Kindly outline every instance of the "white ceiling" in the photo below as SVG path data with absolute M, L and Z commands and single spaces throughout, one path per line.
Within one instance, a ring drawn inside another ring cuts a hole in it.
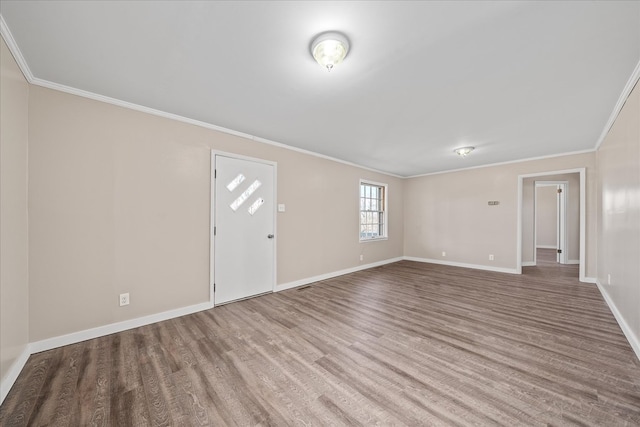
M 640 59 L 640 1 L 439 2 L 287 2 L 56 1 L 1 1 L 0 13 L 35 79 L 51 82 L 167 112 L 403 176 L 407 176 L 557 154 L 594 149 L 623 90 Z M 311 57 L 308 46 L 315 35 L 326 30 L 340 30 L 350 38 L 351 50 L 344 62 L 328 74 Z M 477 148 L 467 159 L 456 156 L 452 150 L 467 144 Z

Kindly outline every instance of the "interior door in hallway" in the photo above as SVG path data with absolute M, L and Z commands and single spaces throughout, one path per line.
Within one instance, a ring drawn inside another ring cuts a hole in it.
M 217 305 L 269 292 L 274 289 L 275 255 L 275 201 L 275 164 L 224 155 L 214 154 L 214 225 L 214 266 L 214 304 Z

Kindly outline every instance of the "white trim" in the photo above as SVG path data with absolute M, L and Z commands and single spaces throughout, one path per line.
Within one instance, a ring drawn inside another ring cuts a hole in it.
M 415 257 L 410 257 L 404 256 L 403 259 L 408 261 L 412 261 L 444 265 L 456 267 L 475 269 L 489 271 L 504 273 L 515 274 L 519 274 L 516 269 L 509 268 L 495 267 L 491 266 L 474 264 L 446 261 L 436 259 L 432 259 Z
M 34 85 L 78 96 L 161 117 L 213 130 L 281 148 L 324 159 L 397 178 L 404 178 L 403 176 L 379 170 L 308 150 L 288 145 L 268 139 L 193 119 L 156 109 L 83 90 L 49 81 L 35 77 L 29 68 L 2 15 L 0 13 L 0 30 L 1 34 L 28 82 Z
M 161 117 L 232 135 L 273 146 L 320 158 L 377 173 L 398 178 L 404 178 L 403 176 L 360 165 L 355 163 L 296 147 L 253 135 L 171 113 L 140 105 L 57 83 L 34 77 L 1 14 L 0 17 L 0 27 L 1 33 L 21 70 L 30 84 L 78 96 Z
M 67 345 L 73 344 L 87 340 L 104 336 L 143 326 L 206 310 L 210 308 L 210 303 L 206 302 L 177 309 L 168 310 L 163 312 L 114 323 L 81 331 L 37 341 L 30 344 L 30 348 L 31 354 L 56 348 Z
M 9 370 L 0 384 L 0 404 L 2 403 L 24 367 L 30 355 L 40 352 L 88 340 L 163 321 L 210 309 L 212 305 L 208 302 L 198 304 L 180 308 L 111 324 L 46 339 L 28 344 L 22 353 L 12 364 Z
M 561 258 L 565 258 L 568 249 L 566 248 L 568 240 L 566 226 L 566 205 L 568 198 L 568 193 L 569 181 L 534 181 L 534 249 L 563 249 L 563 254 L 557 254 L 557 261 L 563 264 L 567 262 L 562 262 Z M 557 228 L 556 239 L 556 245 L 537 245 L 538 226 L 538 194 L 537 189 L 540 187 L 547 187 L 549 186 L 556 187 L 556 190 L 561 187 L 562 189 L 564 197 L 562 203 L 564 206 L 559 206 L 561 202 L 556 198 L 556 224 Z M 537 262 L 537 254 L 534 250 L 534 263 Z M 561 241 L 560 236 L 563 230 L 564 231 L 563 242 Z
M 25 365 L 28 359 L 32 353 L 30 349 L 30 344 L 26 344 L 24 349 L 20 354 L 13 362 L 0 382 L 0 405 L 3 402 Z M 3 16 L 0 13 L 0 35 L 3 39 L 27 82 L 31 83 L 33 80 L 33 75 L 15 41 Z
M 579 212 L 580 220 L 579 218 L 580 224 L 579 223 L 580 230 L 579 263 L 579 280 L 587 283 L 586 270 L 586 168 L 580 168 L 580 195 L 579 193 L 580 201 Z
M 624 87 L 602 132 L 595 145 L 595 150 L 598 150 L 614 123 L 631 93 L 636 84 L 640 79 L 640 60 L 636 65 L 636 66 Z
M 277 284 L 277 271 L 278 259 L 277 255 L 278 251 L 278 239 L 279 239 L 277 226 L 278 220 L 278 195 L 277 191 L 278 187 L 278 178 L 277 174 L 278 166 L 277 162 L 273 162 L 273 220 L 273 229 L 274 239 L 273 243 L 274 247 L 273 254 L 273 269 L 272 288 L 272 292 L 275 292 Z
M 29 358 L 32 353 L 31 349 L 29 344 L 27 344 L 21 354 L 14 360 L 9 369 L 3 378 L 0 384 L 0 403 L 1 405 L 8 394 L 14 384 Z
M 372 238 L 363 240 L 359 240 L 359 243 L 364 243 L 375 242 L 384 241 L 388 240 L 388 237 L 380 237 L 376 238 Z
M 352 162 L 340 159 L 319 153 L 288 145 L 264 138 L 257 136 L 251 136 L 251 139 L 258 142 L 301 153 L 335 162 L 365 170 L 397 178 L 405 178 L 404 176 L 391 173 L 357 164 Z M 226 131 L 222 130 L 227 128 L 220 128 L 222 133 Z
M 580 189 L 580 217 L 579 268 L 579 281 L 589 283 L 591 279 L 586 277 L 586 268 L 585 264 L 586 260 L 586 168 L 578 168 L 534 173 L 518 175 L 517 202 L 517 246 L 516 250 L 517 258 L 516 270 L 520 275 L 522 272 L 522 222 L 523 200 L 523 182 L 525 178 L 574 173 L 579 173 Z
M 311 151 L 288 145 L 264 138 L 209 123 L 189 118 L 160 110 L 105 96 L 36 78 L 29 83 L 39 86 L 106 103 L 133 110 L 181 122 L 247 139 L 258 143 L 262 143 L 280 148 L 331 161 L 397 178 L 405 178 L 402 176 L 360 165 L 347 161 Z
M 4 39 L 18 66 L 22 72 L 26 80 L 30 83 L 34 83 L 34 78 L 33 74 L 28 66 L 26 61 L 23 56 L 10 30 L 3 17 L 0 13 L 0 33 L 3 39 Z
M 522 262 L 522 267 L 536 266 L 537 265 L 536 262 L 530 261 L 526 261 L 528 262 Z M 578 260 L 568 260 L 566 264 L 571 264 L 575 265 L 580 264 L 580 261 Z M 584 282 L 588 282 L 588 280 L 586 280 L 590 278 L 585 278 Z
M 163 111 L 79 89 L 56 83 L 35 77 L 28 66 L 9 29 L 0 13 L 0 32 L 26 79 L 31 84 L 114 105 L 133 110 L 213 130 L 300 153 L 392 177 L 406 179 L 497 166 L 587 153 L 596 151 L 609 130 L 636 82 L 640 76 L 640 61 L 636 67 L 625 88 L 604 131 L 594 149 L 589 149 L 520 159 L 462 168 L 405 176 L 392 173 L 364 166 L 351 162 L 308 150 L 303 149 L 253 135 Z
M 586 149 L 577 151 L 548 155 L 508 161 L 494 163 L 469 167 L 428 173 L 403 177 L 406 179 L 417 178 L 427 176 L 451 173 L 476 169 L 484 168 L 507 165 L 526 162 L 561 157 L 595 152 L 597 149 Z
M 212 150 L 210 157 L 210 189 L 209 193 L 210 197 L 210 201 L 209 205 L 210 211 L 210 228 L 209 232 L 210 246 L 210 258 L 209 266 L 210 270 L 209 295 L 209 299 L 210 307 L 215 307 L 215 301 L 214 284 L 215 276 L 214 261 L 215 241 L 214 237 L 215 221 L 215 154 Z
M 612 299 L 606 290 L 601 284 L 599 280 L 595 279 L 595 283 L 611 311 L 632 348 L 635 353 L 637 358 L 640 360 L 640 338 L 634 334 L 632 330 L 627 323 L 622 315 L 619 311 Z
M 580 280 L 581 282 L 595 284 L 597 283 L 597 279 L 592 277 L 585 277 L 584 280 Z
M 360 178 L 359 182 L 357 195 L 358 207 L 358 229 L 357 231 L 358 235 L 359 243 L 363 243 L 377 241 L 381 241 L 388 240 L 389 237 L 388 232 L 389 215 L 388 210 L 388 184 Z M 361 223 L 361 209 L 360 205 L 361 199 L 361 189 L 363 184 L 365 185 L 383 187 L 384 189 L 384 205 L 383 209 L 384 215 L 384 231 L 383 236 L 378 237 L 374 238 L 362 239 L 360 235 Z
M 517 244 L 516 251 L 516 270 L 518 274 L 522 274 L 522 249 L 523 207 L 523 188 L 524 178 L 518 175 L 517 188 L 517 221 L 516 240 Z M 534 262 L 536 262 L 536 252 L 534 249 Z M 535 230 L 535 217 L 534 219 L 534 232 Z M 534 242 L 535 240 L 535 232 L 534 234 Z M 535 198 L 535 191 L 534 196 Z
M 398 257 L 363 265 L 328 273 L 302 279 L 277 285 L 275 292 L 278 292 L 329 279 L 363 270 L 384 265 L 401 261 L 406 258 L 402 257 Z

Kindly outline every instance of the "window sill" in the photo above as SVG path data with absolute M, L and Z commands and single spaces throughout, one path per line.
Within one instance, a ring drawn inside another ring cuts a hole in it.
M 388 237 L 379 237 L 379 238 L 361 239 L 360 238 L 359 243 L 366 243 L 371 242 L 384 241 L 388 240 Z

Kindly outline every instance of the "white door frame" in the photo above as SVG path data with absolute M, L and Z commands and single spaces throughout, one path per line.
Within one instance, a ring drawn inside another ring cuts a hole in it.
M 210 184 L 210 276 L 210 283 L 209 287 L 210 295 L 210 303 L 211 307 L 215 307 L 214 279 L 215 281 L 215 239 L 214 235 L 215 219 L 215 174 L 216 156 L 222 156 L 265 164 L 273 166 L 273 194 L 274 206 L 273 219 L 274 241 L 275 248 L 274 249 L 273 263 L 272 292 L 275 292 L 277 284 L 276 282 L 277 276 L 277 243 L 278 239 L 277 226 L 277 162 L 217 150 L 212 150 L 210 159 L 211 163 Z
M 577 168 L 565 170 L 551 171 L 519 175 L 518 178 L 517 232 L 517 248 L 516 246 L 517 261 L 516 270 L 517 274 L 522 274 L 522 234 L 523 212 L 523 183 L 525 178 L 534 177 L 541 177 L 555 175 L 574 173 L 579 173 L 580 185 L 580 204 L 579 202 L 580 229 L 579 281 L 586 282 L 585 266 L 586 256 L 586 180 L 586 168 Z
M 538 211 L 537 188 L 551 186 L 562 190 L 562 197 L 556 197 L 556 223 L 557 227 L 556 238 L 556 250 L 561 249 L 562 253 L 557 253 L 557 262 L 563 264 L 567 264 L 567 230 L 566 226 L 567 220 L 567 213 L 568 181 L 535 181 L 534 190 L 534 221 L 533 225 L 534 229 L 534 265 L 537 265 L 537 223 Z

